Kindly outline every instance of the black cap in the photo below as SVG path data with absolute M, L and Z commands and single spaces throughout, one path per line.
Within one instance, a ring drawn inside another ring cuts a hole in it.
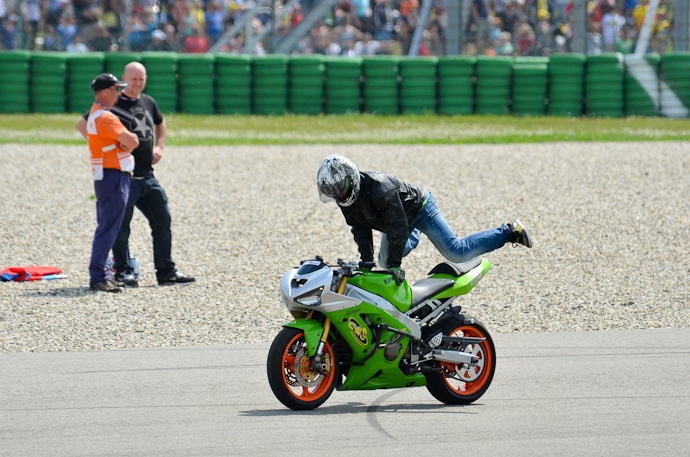
M 118 78 L 111 74 L 107 73 L 102 73 L 93 79 L 91 86 L 94 91 L 98 91 L 112 87 L 112 86 L 125 87 L 127 86 L 127 84 L 118 80 Z

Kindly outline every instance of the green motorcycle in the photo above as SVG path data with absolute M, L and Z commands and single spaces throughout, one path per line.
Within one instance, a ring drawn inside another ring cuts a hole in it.
M 424 386 L 440 402 L 452 405 L 470 404 L 480 398 L 490 386 L 495 372 L 496 357 L 494 343 L 487 329 L 474 318 L 461 314 L 461 307 L 452 303 L 454 298 L 469 293 L 491 266 L 487 259 L 479 257 L 464 263 L 441 262 L 429 272 L 429 276 L 410 285 L 405 281 L 398 286 L 390 270 L 376 270 L 374 265 L 338 260 L 337 265 L 329 265 L 317 256 L 288 271 L 281 280 L 281 295 L 294 320 L 285 324 L 272 343 L 267 357 L 267 375 L 273 393 L 282 404 L 294 410 L 312 410 L 323 404 L 335 390 L 366 390 Z

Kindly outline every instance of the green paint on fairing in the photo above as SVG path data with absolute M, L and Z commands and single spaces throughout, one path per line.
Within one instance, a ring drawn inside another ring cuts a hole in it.
M 426 378 L 421 373 L 405 374 L 398 368 L 409 344 L 409 338 L 400 336 L 388 330 L 382 331 L 378 342 L 372 328 L 384 323 L 393 328 L 408 331 L 401 323 L 386 311 L 370 303 L 363 302 L 355 307 L 329 313 L 332 336 L 337 340 L 342 340 L 353 350 L 352 363 L 345 381 L 337 390 L 372 390 L 384 388 L 394 388 L 426 385 Z M 298 319 L 283 325 L 304 331 L 309 357 L 313 356 L 317 348 L 324 330 L 323 325 L 319 322 L 307 319 Z M 392 360 L 385 359 L 385 348 L 376 348 L 377 344 L 396 344 L 400 344 L 398 355 Z M 375 351 L 364 365 L 356 364 L 373 351 Z
M 309 319 L 297 319 L 297 320 L 283 324 L 284 327 L 289 327 L 299 329 L 304 331 L 308 354 L 310 357 L 314 355 L 318 346 L 324 331 L 324 327 L 323 324 L 317 321 Z
M 451 288 L 447 289 L 436 295 L 432 298 L 448 298 L 466 294 L 470 292 L 480 279 L 487 273 L 491 266 L 489 260 L 483 257 L 479 265 L 460 277 L 456 277 L 448 274 L 435 274 L 429 277 L 433 278 L 450 279 L 455 281 L 455 283 Z
M 352 350 L 352 362 L 344 382 L 337 390 L 368 390 L 426 385 L 426 379 L 421 373 L 405 374 L 400 370 L 399 365 L 405 353 L 410 342 L 409 337 L 403 337 L 388 330 L 378 330 L 381 336 L 377 340 L 373 330 L 382 324 L 386 324 L 391 328 L 409 332 L 401 323 L 385 310 L 367 302 L 363 302 L 358 306 L 328 314 L 331 319 L 331 329 L 337 331 L 339 339 L 343 339 Z M 388 360 L 385 356 L 385 348 L 377 345 L 399 345 L 399 351 L 393 360 Z M 366 357 L 370 357 L 364 365 L 357 364 Z
M 393 305 L 403 313 L 408 311 L 411 305 L 412 297 L 409 286 L 406 281 L 402 285 L 397 285 L 392 274 L 388 273 L 368 272 L 356 275 L 348 279 L 348 284 L 359 287 L 374 294 L 382 297 Z

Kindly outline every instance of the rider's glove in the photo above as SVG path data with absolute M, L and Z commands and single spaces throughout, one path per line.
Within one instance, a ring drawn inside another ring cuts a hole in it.
M 403 269 L 399 267 L 393 267 L 389 268 L 389 270 L 393 275 L 395 279 L 397 285 L 401 285 L 404 282 L 405 278 L 405 273 Z

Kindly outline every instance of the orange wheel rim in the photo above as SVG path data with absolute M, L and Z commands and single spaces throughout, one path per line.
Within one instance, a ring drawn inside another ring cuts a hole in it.
M 327 365 L 327 374 L 322 374 L 309 368 L 310 361 L 307 353 L 306 344 L 303 334 L 298 334 L 289 343 L 286 350 L 283 355 L 282 363 L 283 367 L 283 380 L 288 391 L 294 396 L 302 401 L 311 402 L 315 401 L 319 399 L 329 392 L 329 388 L 332 384 L 335 375 L 335 371 L 332 365 L 334 358 L 333 350 L 328 342 L 324 345 L 323 362 Z
M 451 377 L 444 377 L 444 380 L 451 389 L 460 395 L 471 395 L 476 393 L 482 389 L 491 375 L 491 367 L 493 364 L 493 356 L 488 343 L 486 340 L 478 344 L 469 346 L 468 350 L 474 354 L 480 361 L 478 365 L 470 367 L 466 369 L 458 365 L 446 362 L 441 363 L 442 368 L 456 375 Z M 452 336 L 461 336 L 485 338 L 486 336 L 474 327 L 460 327 L 455 330 Z

